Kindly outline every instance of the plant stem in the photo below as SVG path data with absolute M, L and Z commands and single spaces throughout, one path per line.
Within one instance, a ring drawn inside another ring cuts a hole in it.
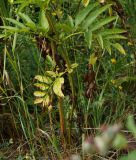
M 58 104 L 59 112 L 60 122 L 60 126 L 62 138 L 63 145 L 66 140 L 66 132 L 65 123 L 64 114 L 64 110 L 62 104 L 62 98 L 58 97 Z
M 75 91 L 74 82 L 72 74 L 68 74 L 68 77 L 69 81 L 72 94 L 72 111 L 69 118 L 70 120 L 69 133 L 68 138 L 69 136 L 69 144 L 71 140 L 70 141 L 71 137 L 70 139 L 71 135 L 71 121 L 73 116 L 73 112 L 75 108 L 75 103 L 76 105 L 75 100 L 75 94 L 76 96 Z M 62 57 L 65 61 L 67 65 L 68 69 L 70 69 L 71 65 L 70 60 L 68 54 L 68 52 L 66 48 L 65 42 L 63 42 L 63 47 L 61 44 L 60 49 L 61 50 L 59 50 Z M 59 41 L 59 37 L 58 32 L 57 32 L 55 27 L 53 26 L 55 26 L 51 15 L 48 14 L 47 17 L 51 28 L 53 35 L 55 32 L 55 35 Z M 61 116 L 60 114 L 61 118 L 60 116 L 61 121 L 59 122 L 61 122 L 61 126 L 63 126 L 64 127 L 62 123 L 64 122 L 64 114 L 62 109 L 60 107 L 61 114 L 60 112 Z M 60 104 L 63 102 L 59 102 Z M 53 49 L 54 51 L 54 48 Z
M 74 82 L 73 75 L 72 74 L 68 74 L 68 77 L 69 81 L 72 94 L 72 109 L 68 119 L 69 119 L 69 125 L 68 140 L 69 144 L 71 144 L 71 125 L 74 109 L 76 108 L 75 97 L 76 97 L 75 90 Z M 66 61 L 67 67 L 69 70 L 71 66 L 71 65 L 70 61 L 66 47 L 64 49 L 64 46 L 61 46 L 60 51 L 61 49 L 61 54 L 65 61 Z

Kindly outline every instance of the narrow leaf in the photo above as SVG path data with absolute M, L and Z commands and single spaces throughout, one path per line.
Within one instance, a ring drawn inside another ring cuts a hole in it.
M 19 31 L 20 30 L 16 27 L 6 26 L 0 26 L 1 29 L 5 29 L 13 32 Z
M 32 28 L 35 28 L 37 26 L 35 24 L 29 16 L 23 13 L 19 12 L 18 15 L 27 23 L 25 24 Z
M 126 30 L 115 28 L 111 29 L 104 29 L 104 30 L 99 32 L 99 34 L 101 34 L 103 36 L 109 35 L 118 34 L 125 33 L 126 31 Z
M 72 29 L 74 26 L 74 22 L 72 17 L 68 15 L 68 23 Z
M 25 2 L 23 1 L 21 5 L 19 7 L 17 11 L 17 12 L 21 12 L 25 7 L 29 6 L 30 2 L 28 1 L 29 2 Z M 14 4 L 16 4 L 15 1 Z M 18 4 L 18 3 L 17 2 L 17 4 Z
M 9 32 L 19 32 L 17 33 L 22 32 L 28 32 L 30 30 L 28 28 L 24 28 L 20 29 L 16 27 L 6 26 L 0 26 L 1 29 L 5 29 Z
M 77 26 L 82 23 L 82 22 L 86 17 L 89 13 L 90 12 L 96 7 L 100 4 L 97 2 L 96 3 L 88 5 L 87 7 L 80 11 L 79 12 L 76 17 L 75 20 L 75 26 Z
M 97 36 L 97 40 L 102 49 L 104 48 L 103 39 L 101 35 L 102 34 L 98 34 Z
M 49 29 L 49 24 L 46 16 L 45 13 L 44 9 L 41 9 L 39 17 L 39 23 L 40 27 L 43 27 L 41 28 L 47 32 Z
M 116 19 L 115 15 L 114 17 L 109 17 L 99 21 L 91 26 L 90 25 L 91 31 L 94 31 L 102 27 L 107 24 Z
M 93 12 L 88 15 L 88 17 L 87 17 L 82 25 L 84 29 L 86 29 L 95 21 L 97 17 L 111 6 L 111 4 L 107 4 L 109 5 L 106 5 L 100 8 L 101 9 L 95 9 L 97 10 Z
M 90 30 L 86 32 L 85 35 L 85 39 L 87 42 L 89 49 L 91 48 L 92 42 L 92 36 L 93 36 L 91 31 Z
M 111 43 L 108 41 L 104 41 L 104 47 L 111 56 Z
M 106 39 L 128 39 L 124 36 L 120 35 L 116 34 L 117 35 L 110 35 L 103 37 Z
M 126 53 L 124 49 L 119 43 L 114 43 L 116 44 L 112 44 L 113 47 L 117 49 L 120 53 L 125 55 Z
M 52 60 L 54 59 L 50 58 L 52 57 L 48 55 L 46 57 L 47 63 L 53 67 L 55 67 L 56 63 L 55 65 L 55 61 Z
M 15 25 L 19 26 L 17 27 L 25 28 L 26 26 L 22 23 L 18 22 L 18 21 L 11 18 L 6 18 L 6 20 L 14 24 Z

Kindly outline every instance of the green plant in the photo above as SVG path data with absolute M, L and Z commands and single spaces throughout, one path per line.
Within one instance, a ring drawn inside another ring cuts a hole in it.
M 129 29 L 132 34 L 129 36 L 132 37 L 135 39 L 136 33 L 135 27 L 134 27 L 136 23 L 134 16 L 135 14 L 136 16 L 136 4 L 134 0 L 126 1 L 118 0 L 118 1 L 121 5 L 123 9 L 124 13 L 123 17 L 124 16 L 123 20 L 124 18 L 124 24 L 128 29 L 128 31 Z M 126 20 L 126 15 L 130 17 L 127 19 Z
M 116 123 L 116 121 L 124 121 L 128 112 L 135 110 L 135 64 L 135 59 L 132 53 L 131 47 L 124 40 L 127 34 L 125 29 L 120 29 L 122 25 L 121 21 L 114 10 L 115 3 L 108 1 L 107 2 L 85 1 L 78 0 L 70 1 L 66 0 L 62 1 L 53 0 L 55 1 L 31 0 L 27 1 L 13 0 L 6 4 L 4 0 L 4 5 L 9 7 L 10 14 L 1 16 L 2 21 L 0 29 L 0 36 L 1 40 L 0 49 L 0 59 L 5 63 L 1 65 L 2 69 L 0 77 L 0 104 L 7 104 L 2 108 L 2 112 L 9 111 L 14 118 L 15 124 L 17 123 L 21 129 L 23 140 L 29 145 L 30 157 L 39 159 L 40 154 L 53 160 L 56 156 L 63 159 L 60 152 L 66 151 L 66 148 L 77 147 L 81 142 L 81 136 L 84 131 L 87 136 L 90 132 L 95 133 L 89 128 L 100 127 L 103 123 L 107 124 Z M 21 157 L 25 157 L 25 153 L 19 153 Z M 61 136 L 59 136 L 59 128 L 61 131 Z M 117 138 L 121 138 L 120 134 Z
M 78 66 L 77 65 L 77 64 L 72 64 L 70 69 L 66 68 L 64 72 L 59 72 L 59 68 L 56 69 L 56 71 L 46 71 L 44 75 L 43 76 L 39 75 L 35 76 L 35 79 L 38 80 L 38 83 L 33 84 L 38 88 L 40 89 L 40 91 L 36 91 L 35 90 L 34 95 L 36 98 L 34 102 L 34 104 L 42 104 L 43 109 L 45 107 L 46 107 L 51 111 L 54 99 L 54 93 L 58 98 L 58 103 L 60 119 L 61 132 L 64 138 L 66 134 L 66 128 L 65 124 L 64 113 L 62 103 L 62 98 L 64 98 L 64 94 L 63 94 L 61 89 L 63 84 L 64 84 L 64 78 L 62 76 L 67 73 L 67 72 L 72 73 L 73 69 Z M 51 63 L 52 67 L 54 66 L 55 68 L 55 64 L 51 58 L 52 57 L 47 56 L 48 59 Z M 50 117 L 50 121 L 52 124 L 52 121 Z M 52 126 L 51 128 L 53 128 Z

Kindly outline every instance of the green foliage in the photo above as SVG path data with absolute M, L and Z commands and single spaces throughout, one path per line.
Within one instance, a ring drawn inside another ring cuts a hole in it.
M 38 71 L 38 67 L 39 65 L 43 66 L 43 62 L 40 58 L 39 52 L 36 47 L 35 44 L 33 44 L 31 39 L 28 37 L 24 37 L 24 35 L 20 36 L 18 36 L 17 41 L 17 47 L 15 51 L 18 53 L 15 56 L 9 49 L 9 53 L 7 55 L 7 70 L 10 76 L 11 81 L 15 84 L 15 88 L 18 88 L 19 82 L 21 80 L 19 80 L 21 78 L 25 87 L 30 85 L 30 81 L 32 84 L 32 80 L 35 75 Z M 22 79 L 21 77 L 18 79 L 18 73 L 19 71 L 22 77 Z M 20 66 L 18 69 L 17 60 L 18 61 Z M 16 68 L 16 72 L 15 70 Z
M 37 33 L 42 34 L 40 33 L 46 34 L 48 32 L 49 28 L 48 20 L 47 20 L 44 10 L 42 9 L 39 14 L 40 14 L 39 19 L 38 25 L 33 22 L 31 18 L 27 15 L 23 13 L 19 12 L 18 15 L 24 22 L 25 23 L 22 23 L 18 21 L 11 18 L 7 18 L 5 19 L 15 25 L 15 27 L 9 26 L 0 26 L 1 29 L 5 29 L 6 31 L 5 37 L 9 36 L 15 33 L 23 33 L 23 32 L 35 34 Z M 2 35 L 1 39 L 3 37 Z
M 135 38 L 136 38 L 136 28 L 135 30 L 136 26 L 135 28 L 136 24 L 136 18 L 135 20 L 136 11 L 136 4 L 135 0 L 127 0 L 129 1 L 118 0 L 121 5 L 122 5 L 124 13 L 129 17 L 125 22 L 126 27 L 128 27 L 128 28 L 132 34 L 130 35 Z
M 117 17 L 115 16 L 110 16 L 106 17 L 102 16 L 102 12 L 103 13 L 112 6 L 110 5 L 112 4 L 108 4 L 102 7 L 97 1 L 96 3 L 92 4 L 92 3 L 78 13 L 75 18 L 75 28 L 79 27 L 78 26 L 82 28 L 85 33 L 85 38 L 88 44 L 88 47 L 91 48 L 92 42 L 95 39 L 97 39 L 98 43 L 102 49 L 106 49 L 111 55 L 111 46 L 112 46 L 118 50 L 123 54 L 124 54 L 124 50 L 122 46 L 119 44 L 114 45 L 114 39 L 127 39 L 123 36 L 119 34 L 126 32 L 125 31 L 125 30 L 120 29 L 113 27 L 115 28 L 109 29 L 105 29 L 105 25 L 109 25 L 112 21 L 115 21 Z M 100 16 L 103 17 L 99 21 L 97 20 Z
M 94 5 L 90 4 L 87 8 L 85 8 L 79 12 L 76 16 L 75 20 L 75 24 L 76 28 L 79 24 L 83 23 L 82 22 L 86 17 L 89 13 L 90 12 L 96 7 L 100 4 L 98 2 L 96 3 L 92 4 Z
M 37 75 L 36 74 L 35 79 L 39 82 L 34 84 L 36 87 L 40 89 L 40 91 L 35 91 L 34 94 L 35 98 L 36 96 L 36 101 L 35 99 L 34 104 L 37 104 L 42 103 L 43 107 L 46 106 L 48 107 L 51 102 L 52 104 L 51 99 L 52 94 L 53 96 L 53 92 L 59 97 L 64 98 L 64 95 L 62 91 L 62 87 L 64 83 L 64 78 L 62 77 L 66 72 L 71 73 L 73 72 L 73 69 L 77 67 L 77 64 L 72 64 L 70 68 L 69 69 L 67 68 L 66 67 L 65 72 L 58 72 L 58 70 L 54 71 L 47 71 L 46 70 L 45 75 Z M 51 62 L 52 66 L 53 64 L 54 66 L 53 61 L 49 55 L 48 54 L 47 59 Z
M 64 159 L 61 155 L 65 147 L 73 145 L 71 149 L 78 147 L 81 142 L 83 131 L 86 135 L 98 133 L 94 128 L 100 128 L 101 124 L 106 124 L 107 128 L 94 137 L 90 136 L 89 141 L 85 141 L 85 145 L 91 149 L 93 149 L 91 153 L 91 159 L 97 159 L 97 153 L 104 156 L 107 155 L 109 149 L 119 150 L 127 146 L 127 140 L 124 135 L 119 133 L 120 126 L 117 122 L 122 122 L 126 119 L 129 110 L 132 114 L 135 109 L 135 91 L 136 87 L 135 82 L 135 50 L 131 49 L 134 40 L 130 40 L 128 34 L 122 25 L 122 21 L 114 10 L 117 4 L 109 1 L 99 3 L 98 1 L 82 1 L 76 0 L 72 1 L 66 0 L 62 1 L 52 0 L 54 1 L 46 0 L 11 0 L 9 4 L 4 1 L 0 4 L 3 7 L 2 22 L 0 28 L 0 67 L 2 68 L 0 71 L 0 106 L 2 106 L 2 113 L 6 111 L 11 112 L 15 124 L 20 126 L 21 130 L 21 137 L 28 146 L 28 152 L 30 152 L 30 158 L 35 159 L 40 159 L 42 155 L 46 155 L 46 159 Z M 135 128 L 134 119 L 130 116 L 127 123 L 128 130 L 132 132 L 135 138 Z M 10 12 L 6 15 L 4 9 L 5 6 L 10 8 Z M 26 157 L 24 153 L 20 152 L 20 157 Z M 128 2 L 122 1 L 122 5 L 126 7 L 123 3 L 128 5 Z M 132 156 L 130 152 L 126 158 Z M 113 123 L 118 125 L 108 126 Z M 130 43 L 123 41 L 128 39 Z M 134 5 L 134 1 L 128 1 L 130 2 Z M 93 141 L 90 147 L 90 143 L 93 138 Z M 86 93 L 90 93 L 89 98 Z
M 2 17 L 3 18 L 8 17 L 8 13 L 9 9 L 7 4 L 7 0 L 1 0 L 0 7 L 0 14 Z

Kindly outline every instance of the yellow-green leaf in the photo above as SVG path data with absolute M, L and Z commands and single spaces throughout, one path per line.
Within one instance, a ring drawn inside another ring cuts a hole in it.
M 0 39 L 5 37 L 7 35 L 3 34 L 0 34 Z
M 69 74 L 73 72 L 73 69 L 71 68 L 68 69 L 67 67 L 67 70 L 66 70 Z
M 46 95 L 43 100 L 43 102 L 44 106 L 48 106 L 50 101 L 50 99 L 49 95 Z
M 43 98 L 38 98 L 34 100 L 34 104 L 38 104 L 43 102 Z
M 90 55 L 89 64 L 94 65 L 96 63 L 97 59 L 97 58 L 94 53 Z
M 35 29 L 36 27 L 36 25 L 28 15 L 20 12 L 17 14 L 25 21 L 27 26 L 28 26 L 32 29 Z
M 91 0 L 82 0 L 82 5 L 83 3 L 84 7 L 87 7 L 90 1 Z
M 63 93 L 62 92 L 61 87 L 64 82 L 64 78 L 62 77 L 60 77 L 56 79 L 53 86 L 53 90 L 56 95 L 60 97 L 64 97 Z
M 66 73 L 64 72 L 60 72 L 59 74 L 58 72 L 58 77 L 60 77 Z
M 45 76 L 38 75 L 34 77 L 36 78 L 34 79 L 36 79 L 41 82 L 49 84 L 52 82 L 50 78 Z
M 46 71 L 46 73 L 52 77 L 56 77 L 56 73 L 52 71 Z
M 116 44 L 112 44 L 114 48 L 116 48 L 121 54 L 125 55 L 126 53 L 123 47 L 121 47 L 123 46 L 118 43 L 114 43 Z
M 53 67 L 55 67 L 56 63 L 55 62 L 52 58 L 52 57 L 48 55 L 47 54 L 46 59 L 50 66 L 51 65 Z
M 34 96 L 38 97 L 42 97 L 45 96 L 45 92 L 39 91 L 35 91 L 34 94 Z
M 42 26 L 42 30 L 43 28 L 47 33 L 49 29 L 49 24 L 47 18 L 45 14 L 45 11 L 43 7 L 40 12 L 39 19 L 39 24 L 41 28 Z
M 34 86 L 37 86 L 35 87 L 42 89 L 40 90 L 45 90 L 49 88 L 50 87 L 46 84 L 40 83 L 35 83 Z
M 72 69 L 76 68 L 78 65 L 77 63 L 73 63 L 71 66 Z
M 49 105 L 48 110 L 49 112 L 52 111 L 53 107 L 52 105 Z

